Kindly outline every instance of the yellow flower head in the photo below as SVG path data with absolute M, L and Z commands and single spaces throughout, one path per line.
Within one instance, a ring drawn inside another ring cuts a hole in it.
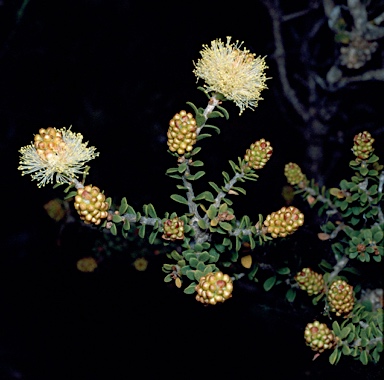
M 32 179 L 38 181 L 38 187 L 44 186 L 48 183 L 53 183 L 55 178 L 57 183 L 66 183 L 70 184 L 74 179 L 83 174 L 86 168 L 85 163 L 98 156 L 95 147 L 87 147 L 87 143 L 82 142 L 83 136 L 79 133 L 73 133 L 70 129 L 62 128 L 58 130 L 55 128 L 49 127 L 48 129 L 39 129 L 39 134 L 35 135 L 34 142 L 20 149 L 21 156 L 18 169 L 22 171 L 22 175 L 31 174 Z
M 240 116 L 246 108 L 254 109 L 258 105 L 258 101 L 263 99 L 260 95 L 261 91 L 266 88 L 265 82 L 267 78 L 264 71 L 267 68 L 264 57 L 258 57 L 245 48 L 241 49 L 243 42 L 230 43 L 231 37 L 227 37 L 227 42 L 223 43 L 220 38 L 211 42 L 211 46 L 203 45 L 204 49 L 200 52 L 202 57 L 197 63 L 193 62 L 195 67 L 193 71 L 198 80 L 202 78 L 205 82 L 204 86 L 207 92 L 214 92 L 219 93 L 229 100 L 232 100 L 240 109 Z
M 85 257 L 79 260 L 78 260 L 76 265 L 78 270 L 82 272 L 94 272 L 94 271 L 98 266 L 96 260 L 92 257 Z
M 141 257 L 136 259 L 133 264 L 136 270 L 141 271 L 145 271 L 147 269 L 148 263 L 148 262 L 145 258 Z

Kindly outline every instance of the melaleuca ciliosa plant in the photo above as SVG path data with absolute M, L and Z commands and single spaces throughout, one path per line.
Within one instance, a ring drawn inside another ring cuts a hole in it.
M 239 185 L 246 181 L 256 181 L 260 170 L 266 165 L 273 152 L 271 144 L 263 138 L 254 141 L 236 161 L 229 161 L 232 173 L 223 171 L 223 184 L 208 182 L 209 189 L 195 195 L 193 183 L 204 176 L 203 162 L 197 158 L 200 150 L 199 140 L 213 136 L 205 131 L 220 133 L 220 129 L 209 122 L 215 118 L 229 118 L 229 114 L 223 106 L 223 101 L 233 101 L 239 108 L 239 116 L 248 108 L 254 110 L 262 98 L 261 93 L 266 87 L 266 67 L 265 58 L 257 56 L 242 46 L 239 41 L 231 42 L 231 36 L 224 42 L 218 38 L 202 48 L 200 58 L 194 64 L 193 72 L 197 79 L 204 82 L 203 87 L 198 87 L 209 99 L 205 108 L 199 108 L 190 102 L 186 102 L 190 110 L 180 110 L 170 119 L 167 134 L 168 152 L 175 158 L 175 166 L 166 170 L 166 175 L 178 181 L 179 193 L 171 195 L 171 199 L 185 206 L 185 213 L 181 216 L 172 211 L 159 218 L 153 204 L 145 204 L 140 211 L 134 210 L 125 197 L 116 205 L 96 186 L 85 182 L 89 168 L 86 163 L 97 156 L 96 149 L 82 142 L 83 136 L 66 129 L 49 128 L 40 130 L 30 145 L 22 148 L 19 168 L 23 174 L 30 174 L 40 187 L 51 183 L 57 185 L 66 184 L 66 200 L 74 200 L 74 207 L 84 224 L 96 225 L 114 235 L 129 239 L 133 227 L 139 238 L 146 238 L 151 245 L 161 239 L 166 251 L 167 262 L 163 266 L 166 282 L 172 281 L 187 294 L 195 294 L 196 300 L 204 304 L 216 305 L 232 297 L 233 282 L 240 277 L 228 272 L 229 264 L 241 261 L 243 268 L 251 268 L 250 278 L 255 278 L 257 267 L 252 265 L 252 255 L 239 259 L 239 252 L 244 243 L 252 249 L 273 239 L 284 238 L 293 233 L 304 223 L 304 215 L 295 207 L 283 207 L 265 218 L 259 213 L 257 222 L 252 222 L 248 215 L 238 216 L 233 207 L 233 198 L 247 191 Z M 274 285 L 269 280 L 267 287 Z
M 329 325 L 317 321 L 309 323 L 305 328 L 304 337 L 307 345 L 316 352 L 315 357 L 325 351 L 331 352 L 329 358 L 330 364 L 336 364 L 343 355 L 352 357 L 366 364 L 370 362 L 378 362 L 383 348 L 383 289 L 363 289 L 358 281 L 351 285 L 346 275 L 358 274 L 357 266 L 361 267 L 369 264 L 382 265 L 384 250 L 384 226 L 383 203 L 384 172 L 378 156 L 374 154 L 374 139 L 367 130 L 354 135 L 352 151 L 355 158 L 348 163 L 353 172 L 349 180 L 343 179 L 337 188 L 319 187 L 313 179 L 309 180 L 296 163 L 287 163 L 284 171 L 288 182 L 312 207 L 319 205 L 318 214 L 326 216 L 318 237 L 324 241 L 329 241 L 333 260 L 329 261 L 322 259 L 318 267 L 325 273 L 318 273 L 312 268 L 304 268 L 296 274 L 295 279 L 300 289 L 305 290 L 312 299 L 314 305 L 324 302 L 324 316 L 329 318 Z

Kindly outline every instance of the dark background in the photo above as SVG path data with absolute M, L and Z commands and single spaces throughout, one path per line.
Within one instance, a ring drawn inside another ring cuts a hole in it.
M 3 210 L 0 287 L 0 380 L 41 380 L 156 379 L 161 377 L 188 379 L 212 376 L 231 379 L 242 379 L 247 377 L 290 379 L 377 378 L 383 372 L 376 366 L 370 366 L 368 372 L 359 362 L 343 361 L 336 366 L 329 366 L 327 355 L 312 361 L 313 353 L 303 344 L 303 326 L 314 316 L 303 307 L 288 305 L 256 287 L 244 286 L 235 291 L 235 297 L 216 308 L 203 308 L 190 297 L 163 282 L 162 258 L 156 257 L 145 272 L 137 272 L 130 263 L 129 255 L 116 254 L 93 273 L 81 273 L 76 268 L 76 260 L 91 253 L 90 237 L 75 227 L 67 232 L 69 243 L 58 246 L 58 225 L 46 215 L 43 205 L 50 199 L 63 196 L 60 189 L 39 188 L 18 170 L 19 148 L 30 143 L 39 128 L 70 126 L 102 154 L 91 163 L 90 181 L 105 191 L 106 195 L 119 199 L 124 196 L 137 210 L 145 203 L 153 203 L 159 215 L 179 210 L 168 197 L 176 188 L 176 181 L 164 176 L 165 170 L 176 163 L 166 150 L 166 133 L 169 121 L 175 113 L 187 108 L 187 100 L 205 108 L 207 97 L 198 90 L 192 70 L 203 44 L 228 35 L 245 42 L 245 46 L 268 60 L 268 88 L 255 111 L 246 110 L 240 118 L 234 104 L 225 104 L 230 114 L 229 122 L 216 118 L 221 134 L 202 141 L 201 159 L 205 162 L 206 180 L 220 182 L 222 170 L 231 171 L 227 160 L 242 156 L 251 143 L 263 137 L 270 141 L 274 149 L 274 155 L 257 182 L 246 184 L 248 201 L 240 197 L 236 209 L 238 213 L 245 213 L 255 220 L 258 214 L 275 211 L 282 206 L 283 167 L 288 161 L 302 162 L 304 141 L 300 133 L 289 124 L 276 94 L 278 81 L 273 62 L 268 57 L 272 48 L 272 31 L 267 11 L 258 2 L 225 4 L 216 3 L 108 1 L 32 1 L 23 10 L 21 1 L 0 1 L 0 153 L 2 157 L 2 198 Z M 293 11 L 308 3 L 300 0 L 291 6 Z

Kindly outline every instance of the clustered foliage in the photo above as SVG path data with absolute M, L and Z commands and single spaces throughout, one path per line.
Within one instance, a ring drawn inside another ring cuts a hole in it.
M 75 209 L 84 223 L 99 226 L 107 235 L 117 237 L 120 246 L 124 248 L 124 241 L 142 239 L 147 241 L 166 257 L 162 268 L 165 282 L 172 282 L 186 294 L 194 295 L 197 301 L 209 307 L 231 300 L 233 289 L 243 276 L 257 283 L 262 279 L 265 292 L 278 285 L 286 286 L 286 301 L 294 303 L 297 291 L 306 291 L 315 306 L 323 303 L 323 315 L 328 322 L 313 320 L 303 327 L 304 342 L 318 355 L 328 351 L 330 364 L 336 364 L 343 355 L 358 359 L 364 364 L 378 361 L 383 348 L 383 332 L 382 305 L 364 303 L 357 298 L 358 287 L 351 284 L 342 272 L 354 273 L 352 262 L 368 263 L 372 260 L 380 264 L 384 252 L 384 218 L 382 208 L 384 173 L 378 157 L 374 153 L 374 139 L 366 130 L 356 135 L 352 151 L 356 158 L 348 164 L 354 172 L 350 180 L 341 180 L 339 188 L 319 188 L 314 180 L 308 180 L 296 163 L 288 163 L 283 170 L 288 182 L 312 207 L 319 205 L 318 213 L 327 215 L 327 222 L 320 227 L 319 239 L 332 242 L 333 262 L 322 261 L 319 265 L 325 273 L 317 273 L 315 268 L 304 267 L 294 274 L 286 262 L 272 269 L 272 276 L 265 278 L 259 272 L 272 268 L 255 260 L 254 250 L 288 238 L 304 225 L 304 214 L 294 205 L 284 206 L 266 216 L 260 214 L 255 222 L 247 215 L 237 215 L 233 203 L 234 197 L 247 192 L 242 183 L 258 180 L 258 173 L 268 162 L 273 152 L 271 145 L 263 137 L 252 143 L 242 157 L 229 161 L 230 170 L 222 172 L 222 183 L 208 182 L 209 188 L 195 195 L 193 183 L 204 176 L 203 162 L 197 158 L 200 151 L 199 140 L 213 136 L 201 131 L 212 130 L 220 134 L 220 129 L 209 122 L 216 118 L 230 118 L 223 104 L 224 100 L 232 100 L 240 107 L 240 114 L 248 107 L 252 109 L 260 99 L 260 90 L 265 88 L 265 61 L 245 49 L 241 50 L 241 43 L 231 44 L 228 37 L 226 45 L 219 40 L 213 42 L 211 48 L 204 46 L 202 57 L 195 66 L 195 76 L 206 81 L 205 87 L 197 87 L 207 95 L 208 103 L 205 109 L 187 101 L 190 111 L 181 110 L 170 119 L 168 133 L 168 152 L 175 158 L 175 166 L 167 169 L 165 174 L 178 182 L 178 192 L 170 196 L 172 200 L 185 206 L 185 213 L 166 212 L 161 218 L 157 213 L 153 204 L 146 204 L 136 211 L 124 196 L 117 204 L 105 197 L 98 187 L 84 183 L 89 169 L 83 166 L 85 161 L 94 158 L 94 148 L 88 148 L 81 141 L 82 135 L 71 135 L 70 145 L 64 138 L 66 130 L 41 130 L 32 145 L 21 149 L 21 170 L 44 185 L 53 179 L 57 169 L 57 184 L 68 183 L 66 201 L 74 200 Z M 92 271 L 97 267 L 95 260 L 89 257 L 78 263 L 79 270 Z M 146 260 L 136 257 L 135 266 L 138 270 L 146 270 Z M 221 81 L 218 72 L 226 73 L 226 79 L 242 75 L 236 82 Z M 80 181 L 74 176 L 81 173 L 84 179 Z

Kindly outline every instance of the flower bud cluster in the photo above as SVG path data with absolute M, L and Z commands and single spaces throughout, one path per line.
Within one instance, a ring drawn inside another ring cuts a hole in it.
M 307 346 L 308 346 L 314 351 L 321 353 L 328 349 L 332 349 L 336 345 L 337 339 L 333 331 L 327 327 L 327 325 L 318 321 L 314 321 L 313 323 L 307 323 L 304 333 L 304 338 Z
M 93 224 L 98 225 L 101 223 L 101 219 L 108 217 L 108 204 L 105 200 L 105 196 L 98 187 L 90 185 L 86 186 L 78 189 L 75 198 L 74 206 L 83 221 L 87 224 Z
M 273 148 L 271 146 L 269 142 L 264 139 L 260 139 L 251 145 L 249 149 L 247 149 L 244 158 L 245 162 L 246 161 L 248 166 L 256 170 L 263 168 L 270 158 L 273 152 Z
M 165 240 L 175 241 L 176 240 L 183 240 L 184 238 L 184 221 L 178 218 L 179 217 L 175 217 L 172 219 L 167 219 L 163 224 L 164 232 L 162 236 Z
M 187 113 L 184 109 L 179 113 L 175 114 L 173 118 L 169 121 L 169 128 L 167 134 L 168 139 L 167 144 L 171 152 L 177 152 L 180 156 L 188 152 L 192 151 L 193 147 L 196 142 L 197 134 L 197 126 L 196 121 L 191 113 Z
M 360 161 L 368 159 L 369 157 L 373 152 L 374 151 L 373 144 L 375 140 L 371 135 L 369 132 L 365 131 L 354 136 L 354 144 L 352 149 L 353 153 L 357 158 L 358 161 Z
M 266 218 L 263 224 L 267 228 L 267 232 L 270 233 L 273 238 L 281 237 L 285 237 L 290 234 L 294 233 L 298 228 L 304 224 L 304 214 L 299 211 L 296 207 L 292 206 L 282 207 L 279 211 L 269 214 Z
M 195 289 L 197 293 L 196 300 L 204 304 L 209 304 L 214 305 L 219 302 L 221 303 L 228 299 L 232 297 L 233 284 L 232 280 L 228 274 L 223 274 L 223 272 L 219 271 L 220 272 L 210 273 L 205 276 L 201 277 L 198 285 L 196 285 Z
M 291 163 L 286 164 L 284 169 L 284 173 L 286 177 L 289 184 L 292 185 L 296 185 L 301 183 L 305 183 L 307 180 L 306 176 L 302 172 L 300 166 L 295 163 L 289 162 Z
M 42 128 L 38 131 L 40 132 L 34 136 L 34 145 L 39 156 L 44 159 L 47 159 L 66 147 L 66 145 L 62 137 L 61 131 L 56 129 L 57 128 L 49 127 L 46 129 Z
M 347 67 L 349 69 L 358 69 L 364 66 L 367 62 L 371 60 L 373 54 L 377 49 L 379 45 L 376 41 L 369 41 L 365 39 L 365 38 L 358 34 L 351 35 L 349 45 L 340 47 L 340 64 Z
M 355 301 L 354 296 L 353 287 L 343 280 L 340 279 L 333 282 L 330 287 L 327 293 L 327 300 L 331 311 L 336 313 L 336 316 L 343 316 L 347 317 L 352 310 L 354 306 Z
M 82 272 L 94 272 L 95 270 L 98 266 L 96 260 L 92 257 L 85 257 L 79 260 L 78 260 L 76 265 L 78 270 Z
M 324 282 L 322 274 L 316 273 L 312 269 L 308 268 L 304 268 L 296 274 L 295 279 L 301 289 L 307 292 L 309 296 L 315 295 L 321 293 L 324 289 Z

